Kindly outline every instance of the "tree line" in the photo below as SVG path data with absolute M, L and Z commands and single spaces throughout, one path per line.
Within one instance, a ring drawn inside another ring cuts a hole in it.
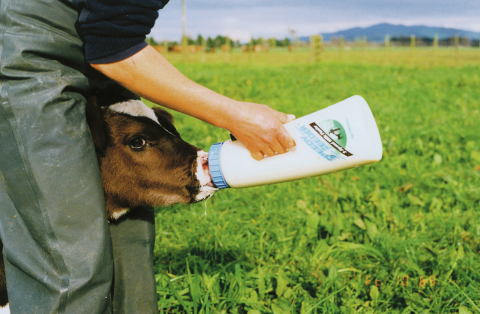
M 205 40 L 207 48 L 219 48 L 222 46 L 227 44 L 227 36 L 219 35 L 213 38 L 209 37 L 205 38 L 199 34 L 196 39 L 191 38 L 187 36 L 188 45 L 202 45 L 203 41 Z M 287 37 L 283 39 L 279 40 L 275 38 L 264 38 L 260 37 L 251 39 L 251 44 L 256 45 L 274 45 L 278 47 L 289 47 L 291 44 L 291 40 Z M 158 42 L 152 37 L 147 37 L 146 42 L 153 46 L 157 46 L 164 45 L 164 42 Z M 243 45 L 238 40 L 236 41 L 231 40 L 229 42 L 231 47 L 239 47 Z M 168 41 L 168 46 L 171 47 L 181 45 L 181 42 L 177 41 Z
M 396 43 L 402 46 L 406 46 L 410 45 L 411 41 L 411 37 L 407 36 L 403 36 L 395 37 L 395 36 L 390 39 L 391 43 Z M 479 46 L 479 40 L 470 40 L 464 37 L 459 37 L 459 44 L 462 46 Z M 455 46 L 455 37 L 448 37 L 450 38 L 438 39 L 438 46 Z M 423 44 L 427 46 L 433 45 L 434 38 L 428 37 L 421 37 L 415 39 L 417 45 L 419 44 Z
M 215 48 L 219 48 L 227 44 L 227 36 L 219 35 L 215 37 L 209 37 L 205 38 L 201 35 L 198 35 L 196 39 L 187 37 L 188 45 L 196 45 L 201 46 L 205 39 L 207 49 Z M 259 37 L 257 38 L 252 38 L 250 44 L 254 46 L 259 45 L 264 45 L 280 47 L 288 47 L 293 44 L 290 38 L 286 37 L 283 39 L 279 40 L 275 38 L 265 38 Z M 393 45 L 402 46 L 407 46 L 411 44 L 411 37 L 407 36 L 394 36 L 389 39 Z M 417 37 L 415 40 L 417 46 L 433 46 L 434 38 L 430 37 Z M 464 37 L 459 37 L 459 45 L 464 46 L 474 46 L 476 47 L 480 44 L 478 39 L 470 40 Z M 455 46 L 455 37 L 454 37 L 439 39 L 438 42 L 438 46 Z M 163 46 L 165 42 L 158 42 L 152 37 L 147 37 L 146 42 L 153 46 Z M 230 47 L 241 47 L 243 44 L 238 41 L 229 40 Z M 172 47 L 181 45 L 181 41 L 168 41 L 168 47 Z M 330 42 L 334 44 L 338 44 L 340 38 L 336 37 L 332 37 Z M 355 42 L 359 40 L 360 39 L 356 39 Z

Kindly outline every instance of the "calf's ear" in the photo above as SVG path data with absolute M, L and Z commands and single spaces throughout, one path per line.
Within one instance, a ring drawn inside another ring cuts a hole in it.
M 86 110 L 86 115 L 87 123 L 90 129 L 94 143 L 96 152 L 101 153 L 103 152 L 107 142 L 106 137 L 104 126 L 104 119 L 100 107 L 97 103 L 97 99 L 95 96 L 91 96 L 87 101 Z
M 168 112 L 158 107 L 154 107 L 152 108 L 161 126 L 165 128 L 169 132 L 174 135 L 180 138 L 182 137 L 180 135 L 174 126 L 173 123 L 174 123 L 174 119 L 172 115 Z
M 162 120 L 167 119 L 173 126 L 174 122 L 174 119 L 172 115 L 168 112 L 165 110 L 158 107 L 153 107 L 152 109 L 157 117 L 157 119 Z

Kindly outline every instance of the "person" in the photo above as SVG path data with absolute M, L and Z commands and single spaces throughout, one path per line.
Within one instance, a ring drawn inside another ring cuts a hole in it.
M 255 159 L 284 152 L 296 144 L 282 125 L 294 117 L 259 104 L 240 102 L 218 94 L 189 80 L 144 41 L 158 16 L 158 12 L 169 0 L 0 0 L 0 144 L 0 236 L 2 243 L 11 313 L 143 313 L 158 313 L 153 265 L 154 219 L 152 210 L 140 210 L 117 223 L 108 224 L 99 172 L 92 141 L 85 119 L 85 105 L 87 97 L 107 90 L 130 97 L 143 97 L 155 103 L 187 114 L 229 131 L 248 148 Z

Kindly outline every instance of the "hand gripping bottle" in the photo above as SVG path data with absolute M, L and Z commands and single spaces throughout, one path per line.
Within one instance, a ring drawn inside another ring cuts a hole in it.
M 285 153 L 265 158 L 259 161 L 252 158 L 249 151 L 237 140 L 230 140 L 212 145 L 209 152 L 209 170 L 214 184 L 219 188 L 240 188 L 264 185 L 312 177 L 360 166 L 379 161 L 382 157 L 382 144 L 377 126 L 369 106 L 361 96 L 353 96 L 336 104 L 285 124 L 284 125 L 295 141 L 297 146 Z

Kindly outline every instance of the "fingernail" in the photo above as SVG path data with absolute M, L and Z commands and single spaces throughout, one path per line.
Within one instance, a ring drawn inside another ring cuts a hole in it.
M 253 158 L 258 161 L 262 159 L 263 159 L 263 155 L 261 154 L 251 154 L 252 158 Z
M 295 120 L 296 119 L 295 115 L 291 114 L 287 114 L 287 117 L 289 122 Z

